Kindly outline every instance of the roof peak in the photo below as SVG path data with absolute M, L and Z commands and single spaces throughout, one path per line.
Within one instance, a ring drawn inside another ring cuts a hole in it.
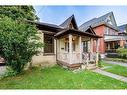
M 75 18 L 74 14 L 71 15 L 71 16 L 66 19 L 63 23 L 58 26 L 60 26 L 64 28 L 67 28 L 68 26 L 71 22 L 72 20 L 75 26 L 75 28 L 78 28 Z
M 112 21 L 115 21 L 113 22 L 114 24 L 115 25 L 111 27 L 115 28 L 114 27 L 116 28 L 117 25 L 116 24 L 114 16 L 112 11 L 108 13 L 99 17 L 95 18 L 92 19 L 86 22 L 81 25 L 80 25 L 79 29 L 84 30 L 84 28 L 85 28 L 89 26 L 95 27 L 96 26 L 100 25 L 102 23 L 106 23 L 107 24 L 107 22 L 106 22 L 108 17 L 111 16 L 112 16 Z

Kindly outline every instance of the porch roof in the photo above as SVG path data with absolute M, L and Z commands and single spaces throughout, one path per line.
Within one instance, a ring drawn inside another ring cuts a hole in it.
M 93 34 L 86 31 L 92 31 L 93 32 L 90 27 L 88 28 L 84 31 L 82 31 L 74 29 L 70 29 L 69 27 L 69 29 L 65 29 L 59 32 L 54 35 L 57 39 L 58 38 L 65 35 L 70 34 L 76 34 L 80 35 L 87 36 L 94 38 L 102 38 L 102 37 L 95 34 Z

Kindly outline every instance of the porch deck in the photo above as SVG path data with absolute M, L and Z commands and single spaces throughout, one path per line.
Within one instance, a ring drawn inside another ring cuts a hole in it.
M 80 54 L 78 51 L 77 53 L 73 53 L 72 56 L 71 60 L 74 62 L 71 64 L 69 64 L 69 62 L 70 58 L 68 53 L 60 53 L 58 54 L 58 58 L 57 63 L 62 66 L 66 68 L 73 69 L 77 69 L 81 68 L 84 69 L 82 68 L 86 69 L 84 68 L 88 69 L 92 69 L 96 67 L 96 63 L 97 53 L 96 52 L 92 53 L 88 52 L 84 53 L 82 53 L 82 58 L 80 61 Z

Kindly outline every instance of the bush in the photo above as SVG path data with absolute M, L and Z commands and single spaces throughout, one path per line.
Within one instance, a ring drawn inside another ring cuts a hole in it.
M 118 47 L 117 52 L 120 58 L 126 59 L 127 57 L 127 49 L 125 48 L 119 48 Z
M 99 60 L 98 65 L 98 67 L 102 67 L 102 65 L 103 61 L 101 60 Z
M 37 40 L 41 39 L 37 36 L 37 30 L 35 25 L 32 25 L 25 22 L 15 20 L 15 21 L 10 18 L 6 17 L 4 17 L 0 19 L 0 56 L 4 58 L 6 61 L 6 63 L 16 74 L 21 72 L 24 68 L 24 67 L 27 63 L 31 61 L 33 55 L 37 54 L 39 51 L 38 49 L 42 47 L 42 43 Z

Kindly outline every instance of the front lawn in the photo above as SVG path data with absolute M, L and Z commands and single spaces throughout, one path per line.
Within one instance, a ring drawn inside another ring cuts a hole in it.
M 121 65 L 108 64 L 104 62 L 102 64 L 104 68 L 104 66 L 108 66 L 110 67 L 103 70 L 116 74 L 127 77 L 127 67 L 119 66 Z
M 127 83 L 122 82 L 118 80 L 105 76 L 95 73 L 91 71 L 83 71 L 75 73 L 71 71 L 67 70 L 64 69 L 56 65 L 56 66 L 48 68 L 43 69 L 39 68 L 34 68 L 31 70 L 29 70 L 17 76 L 5 78 L 1 80 L 0 81 L 0 88 L 3 89 L 127 89 Z

